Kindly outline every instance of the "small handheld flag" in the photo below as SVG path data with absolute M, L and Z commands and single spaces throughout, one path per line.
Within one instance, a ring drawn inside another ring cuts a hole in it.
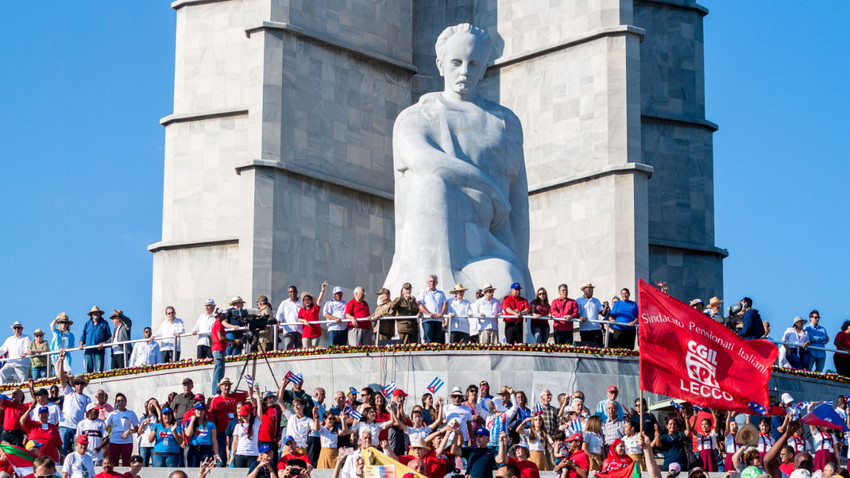
M 253 389 L 254 385 L 254 379 L 249 375 L 245 375 L 245 380 L 249 388 Z
M 695 411 L 700 412 L 704 411 L 704 408 L 698 405 L 694 405 L 696 404 L 692 405 L 692 409 Z
M 683 406 L 675 401 L 670 400 L 672 401 L 670 403 L 673 408 L 677 410 L 682 410 L 683 408 Z
M 380 390 L 382 394 L 386 397 L 393 393 L 397 388 L 397 386 L 394 381 L 392 381 L 387 385 L 385 386 Z
M 362 419 L 362 414 L 349 405 L 346 405 L 343 410 L 344 413 L 349 416 L 355 419 L 355 420 L 359 420 Z
M 537 403 L 535 407 L 535 416 L 539 415 L 543 415 L 543 408 L 541 404 L 539 403 Z
M 285 379 L 293 383 L 294 384 L 301 384 L 303 381 L 303 375 L 299 373 L 293 373 L 292 371 L 288 371 L 285 376 Z
M 801 423 L 816 426 L 822 426 L 834 429 L 840 431 L 850 431 L 850 430 L 835 410 L 826 403 L 823 403 L 815 408 L 801 419 Z
M 435 377 L 432 382 L 428 385 L 427 390 L 433 394 L 436 394 L 439 389 L 444 385 L 444 381 L 442 381 L 439 377 Z

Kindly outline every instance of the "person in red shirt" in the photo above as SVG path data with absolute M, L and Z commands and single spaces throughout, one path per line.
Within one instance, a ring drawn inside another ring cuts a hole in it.
M 506 342 L 510 344 L 520 343 L 524 342 L 524 322 L 522 316 L 531 313 L 531 308 L 529 302 L 520 295 L 522 289 L 519 283 L 514 282 L 511 286 L 511 293 L 502 300 L 502 307 L 505 315 L 511 315 L 515 317 L 504 317 Z
M 49 407 L 43 406 L 38 408 L 38 415 L 39 421 L 37 422 L 30 419 L 30 413 L 38 405 L 37 402 L 33 401 L 19 419 L 19 423 L 23 431 L 27 434 L 28 440 L 33 441 L 41 445 L 37 448 L 38 452 L 38 456 L 48 456 L 55 461 L 59 461 L 59 450 L 62 445 L 61 437 L 58 426 L 48 423 L 49 415 Z
M 270 448 L 272 457 L 272 461 L 276 461 L 278 457 L 281 433 L 282 409 L 278 401 L 275 392 L 267 391 L 261 403 L 262 408 L 261 413 L 261 423 L 258 434 L 258 445 L 267 444 Z
M 199 403 L 203 404 L 206 409 L 206 400 L 203 394 L 195 394 L 193 397 L 193 401 L 190 407 L 184 414 L 181 420 L 182 425 L 185 430 L 191 420 L 194 416 L 194 406 Z M 207 411 L 206 414 L 206 419 L 210 421 L 214 419 L 211 413 Z M 186 439 L 187 443 L 189 438 L 187 435 Z
M 214 363 L 212 394 L 216 396 L 220 391 L 218 384 L 224 377 L 225 365 L 225 355 L 227 344 L 236 341 L 227 337 L 223 323 L 226 316 L 225 312 L 217 309 L 215 312 L 215 321 L 211 329 L 211 336 L 212 340 L 211 351 Z
M 521 442 L 514 447 L 514 451 L 516 458 L 507 456 L 507 443 L 508 437 L 506 433 L 502 432 L 499 438 L 499 452 L 496 458 L 496 462 L 499 467 L 508 464 L 515 466 L 520 472 L 522 478 L 540 478 L 538 466 L 533 462 L 528 460 L 530 454 L 526 442 Z
M 455 422 L 443 428 L 438 433 L 443 435 L 436 438 L 438 445 L 437 450 L 431 451 L 425 440 L 418 438 L 411 441 L 410 449 L 411 455 L 404 455 L 396 457 L 385 441 L 383 447 L 386 454 L 407 466 L 412 460 L 418 460 L 422 462 L 424 469 L 424 474 L 429 478 L 443 478 L 454 466 L 454 456 L 460 455 L 460 445 L 462 441 L 462 436 L 459 423 Z M 452 431 L 456 440 L 452 440 L 449 456 L 443 454 L 448 443 Z
M 12 390 L 11 398 L 4 395 L 0 395 L 0 407 L 3 411 L 3 429 L 0 435 L 0 440 L 20 447 L 24 447 L 24 432 L 21 427 L 19 421 L 21 416 L 28 410 L 28 405 L 23 404 L 24 394 L 18 387 Z
M 307 454 L 301 454 L 297 452 L 295 439 L 291 436 L 286 436 L 283 441 L 284 448 L 281 452 L 282 457 L 278 460 L 277 469 L 279 471 L 286 469 L 287 465 L 290 460 L 302 460 L 307 464 L 308 469 L 312 470 L 312 463 Z
M 568 286 L 565 284 L 559 284 L 558 289 L 559 298 L 554 299 L 551 303 L 551 314 L 553 318 L 568 319 L 578 319 L 580 315 L 576 301 L 568 297 Z M 571 321 L 561 321 L 555 320 L 553 324 L 554 334 L 554 339 L 556 344 L 564 344 L 573 345 L 573 337 L 574 323 Z
M 589 460 L 586 454 L 582 449 L 583 443 L 583 438 L 581 433 L 575 433 L 565 439 L 569 446 L 568 453 L 554 469 L 556 473 L 565 468 L 568 469 L 558 475 L 562 478 L 587 478 L 589 469 Z
M 302 335 L 302 345 L 304 348 L 313 347 L 318 347 L 322 329 L 320 324 L 315 324 L 319 319 L 320 310 L 325 289 L 328 283 L 326 280 L 322 285 L 318 299 L 314 300 L 312 294 L 306 291 L 302 292 L 301 297 L 301 302 L 302 306 L 298 313 L 298 319 L 299 323 L 303 324 Z
M 129 470 L 123 474 L 123 478 L 138 478 L 140 472 L 143 467 L 144 459 L 140 455 L 135 455 L 131 457 Z
M 226 449 L 227 451 L 227 442 L 226 429 L 229 422 L 235 417 L 236 411 L 236 405 L 239 400 L 238 397 L 230 393 L 232 383 L 226 376 L 217 383 L 221 393 L 215 396 L 211 401 L 209 410 L 216 427 L 216 438 L 218 442 L 218 446 L 219 454 L 223 462 L 227 463 Z M 215 348 L 213 348 L 213 354 L 215 355 Z
M 94 478 L 123 478 L 124 475 L 119 473 L 114 472 L 114 468 L 112 463 L 112 459 L 107 455 L 104 455 L 102 462 L 102 472 L 94 476 Z
M 368 318 L 371 316 L 368 303 L 364 299 L 365 295 L 365 291 L 363 287 L 359 286 L 354 289 L 354 298 L 347 302 L 345 310 L 345 318 L 350 321 L 349 328 L 349 346 L 368 345 L 371 343 L 372 333 L 372 324 L 371 320 L 356 320 Z

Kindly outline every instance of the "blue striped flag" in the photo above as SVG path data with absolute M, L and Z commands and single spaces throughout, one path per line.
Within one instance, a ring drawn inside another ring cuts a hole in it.
M 538 415 L 543 415 L 543 408 L 541 403 L 537 403 L 535 407 L 535 416 Z
M 343 412 L 347 415 L 357 420 L 363 419 L 362 418 L 362 414 L 349 405 L 345 405 Z
M 387 385 L 385 386 L 380 390 L 382 394 L 386 397 L 393 393 L 397 388 L 397 386 L 394 381 L 392 381 Z
M 293 373 L 292 371 L 288 371 L 285 376 L 285 379 L 293 383 L 294 384 L 300 384 L 303 382 L 303 378 L 302 374 L 298 373 Z
M 439 377 L 435 377 L 432 382 L 431 382 L 427 388 L 427 390 L 433 394 L 436 394 L 439 389 L 444 385 L 444 381 L 442 381 Z
M 254 385 L 254 379 L 249 375 L 245 375 L 245 380 L 247 384 L 250 389 L 253 389 Z

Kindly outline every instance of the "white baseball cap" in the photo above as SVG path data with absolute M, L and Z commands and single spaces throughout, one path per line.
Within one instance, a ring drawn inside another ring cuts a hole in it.
M 340 293 L 344 292 L 343 291 L 342 287 L 338 286 L 335 286 L 333 290 L 333 294 Z

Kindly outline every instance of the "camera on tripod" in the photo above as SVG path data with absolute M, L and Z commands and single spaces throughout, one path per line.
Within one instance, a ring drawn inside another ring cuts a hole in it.
M 247 325 L 248 329 L 247 333 L 250 334 L 255 335 L 267 327 L 271 325 L 275 325 L 279 322 L 276 319 L 268 317 L 262 316 L 249 316 L 249 319 L 246 325 Z

